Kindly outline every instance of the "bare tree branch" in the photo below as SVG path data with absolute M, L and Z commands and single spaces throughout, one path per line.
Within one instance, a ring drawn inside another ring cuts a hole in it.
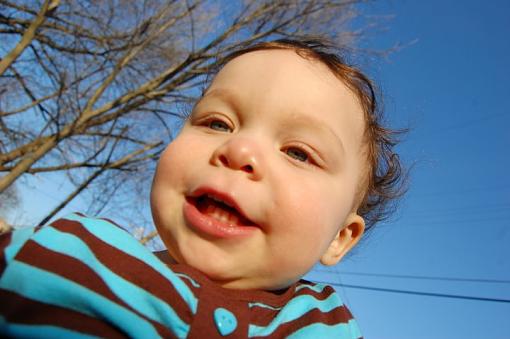
M 148 243 L 151 240 L 155 238 L 158 234 L 158 233 L 155 229 L 148 234 L 140 239 L 140 243 L 144 245 Z
M 58 4 L 59 0 L 45 0 L 45 1 L 39 12 L 37 13 L 36 18 L 32 21 L 30 25 L 25 32 L 20 42 L 12 49 L 10 53 L 0 60 L 0 77 L 7 69 L 30 44 L 34 38 L 37 29 L 41 26 L 44 21 L 46 17 L 47 12 L 54 9 Z

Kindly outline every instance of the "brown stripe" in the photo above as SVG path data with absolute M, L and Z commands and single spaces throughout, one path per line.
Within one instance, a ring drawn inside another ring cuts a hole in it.
M 329 297 L 336 292 L 331 286 L 327 285 L 326 285 L 321 292 L 318 292 L 311 289 L 311 288 L 303 287 L 298 291 L 296 293 L 294 297 L 292 298 L 294 298 L 301 295 L 309 295 L 320 301 L 327 299 Z M 305 284 L 307 285 L 311 285 L 311 287 L 313 287 L 317 285 L 318 284 L 312 283 L 310 284 Z
M 90 268 L 81 261 L 67 255 L 52 251 L 40 245 L 34 241 L 30 240 L 25 245 L 21 251 L 15 256 L 16 260 L 41 269 L 50 272 L 54 273 L 67 279 L 75 282 L 119 304 L 123 303 L 108 287 L 100 277 Z M 127 304 L 121 306 L 129 307 Z
M 5 256 L 5 251 L 6 247 L 10 244 L 12 237 L 12 232 L 8 232 L 1 235 L 0 236 L 0 276 L 2 275 L 4 271 L 7 264 L 7 262 Z
M 162 335 L 168 331 L 164 326 L 140 313 L 138 310 L 134 309 L 113 293 L 103 280 L 89 267 L 80 261 L 72 257 L 49 250 L 33 241 L 28 241 L 16 257 L 16 260 L 58 275 L 87 288 L 97 293 L 115 303 L 129 310 L 150 322 L 156 329 Z
M 31 299 L 25 298 L 15 293 L 0 289 L 0 313 L 5 318 L 6 322 L 11 323 L 34 325 L 47 325 L 56 326 L 79 332 L 97 336 L 112 338 L 124 338 L 126 335 L 119 329 L 105 320 L 100 320 L 72 310 L 36 301 Z
M 269 325 L 275 318 L 281 310 L 274 310 L 267 308 L 254 306 L 250 309 L 252 317 L 251 322 L 253 325 L 260 326 L 264 327 Z M 348 319 L 348 320 L 353 318 L 348 309 L 344 306 L 339 306 L 333 310 L 342 310 L 343 318 Z M 313 309 L 314 312 L 319 310 L 317 309 Z M 309 313 L 313 311 L 312 310 L 307 314 L 307 317 Z
M 281 310 L 275 310 L 267 308 L 255 306 L 250 308 L 251 316 L 251 324 L 258 326 L 262 326 L 264 327 L 269 325 L 274 319 L 278 314 Z
M 278 314 L 281 311 L 268 308 L 254 306 L 250 309 L 252 313 L 254 321 L 252 323 L 258 326 L 267 326 Z M 325 300 L 332 295 L 336 291 L 328 285 L 321 292 L 317 292 L 308 288 L 301 288 L 293 297 L 293 299 L 301 296 L 308 295 L 314 298 L 319 301 Z M 312 287 L 317 284 L 311 283 Z M 282 305 L 282 307 L 286 305 Z
M 162 275 L 144 262 L 104 242 L 92 234 L 82 225 L 79 222 L 61 219 L 51 225 L 61 231 L 75 235 L 84 241 L 100 262 L 117 275 L 143 289 L 171 305 L 180 318 L 187 323 L 191 323 L 192 314 L 190 309 L 174 286 Z
M 345 306 L 340 306 L 328 312 L 322 312 L 318 309 L 314 309 L 308 312 L 304 315 L 296 320 L 279 325 L 275 331 L 268 337 L 272 338 L 283 338 L 304 327 L 317 323 L 321 323 L 327 325 L 336 325 L 342 323 L 347 323 L 352 317 L 352 316 Z M 268 338 L 266 337 L 254 337 L 257 338 Z M 268 324 L 261 326 L 267 326 Z
M 194 285 L 193 284 L 190 280 L 185 277 L 180 277 L 181 279 L 195 296 L 199 295 L 203 290 L 203 288 L 202 287 L 198 287 Z M 197 281 L 194 282 L 198 283 Z

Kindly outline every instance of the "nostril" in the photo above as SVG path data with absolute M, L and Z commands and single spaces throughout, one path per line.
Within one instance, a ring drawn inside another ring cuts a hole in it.
M 225 166 L 229 166 L 229 162 L 225 155 L 220 155 L 219 159 L 221 163 Z
M 242 167 L 242 170 L 246 172 L 251 173 L 253 172 L 253 167 L 250 165 L 246 165 Z

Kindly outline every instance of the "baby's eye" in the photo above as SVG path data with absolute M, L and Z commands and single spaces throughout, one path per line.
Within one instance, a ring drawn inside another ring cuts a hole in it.
M 220 120 L 213 120 L 209 122 L 208 127 L 214 130 L 218 131 L 227 132 L 231 132 L 232 130 L 230 126 L 226 123 Z
M 298 148 L 294 147 L 290 147 L 286 149 L 285 152 L 290 157 L 302 162 L 308 162 L 309 160 L 309 155 L 304 151 Z

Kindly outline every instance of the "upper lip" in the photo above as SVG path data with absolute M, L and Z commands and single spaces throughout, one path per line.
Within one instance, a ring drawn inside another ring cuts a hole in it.
M 190 196 L 192 198 L 198 198 L 205 195 L 213 199 L 218 200 L 224 203 L 234 209 L 244 218 L 252 224 L 255 225 L 257 224 L 251 220 L 239 205 L 235 199 L 229 194 L 215 189 L 210 187 L 200 187 L 192 192 Z

